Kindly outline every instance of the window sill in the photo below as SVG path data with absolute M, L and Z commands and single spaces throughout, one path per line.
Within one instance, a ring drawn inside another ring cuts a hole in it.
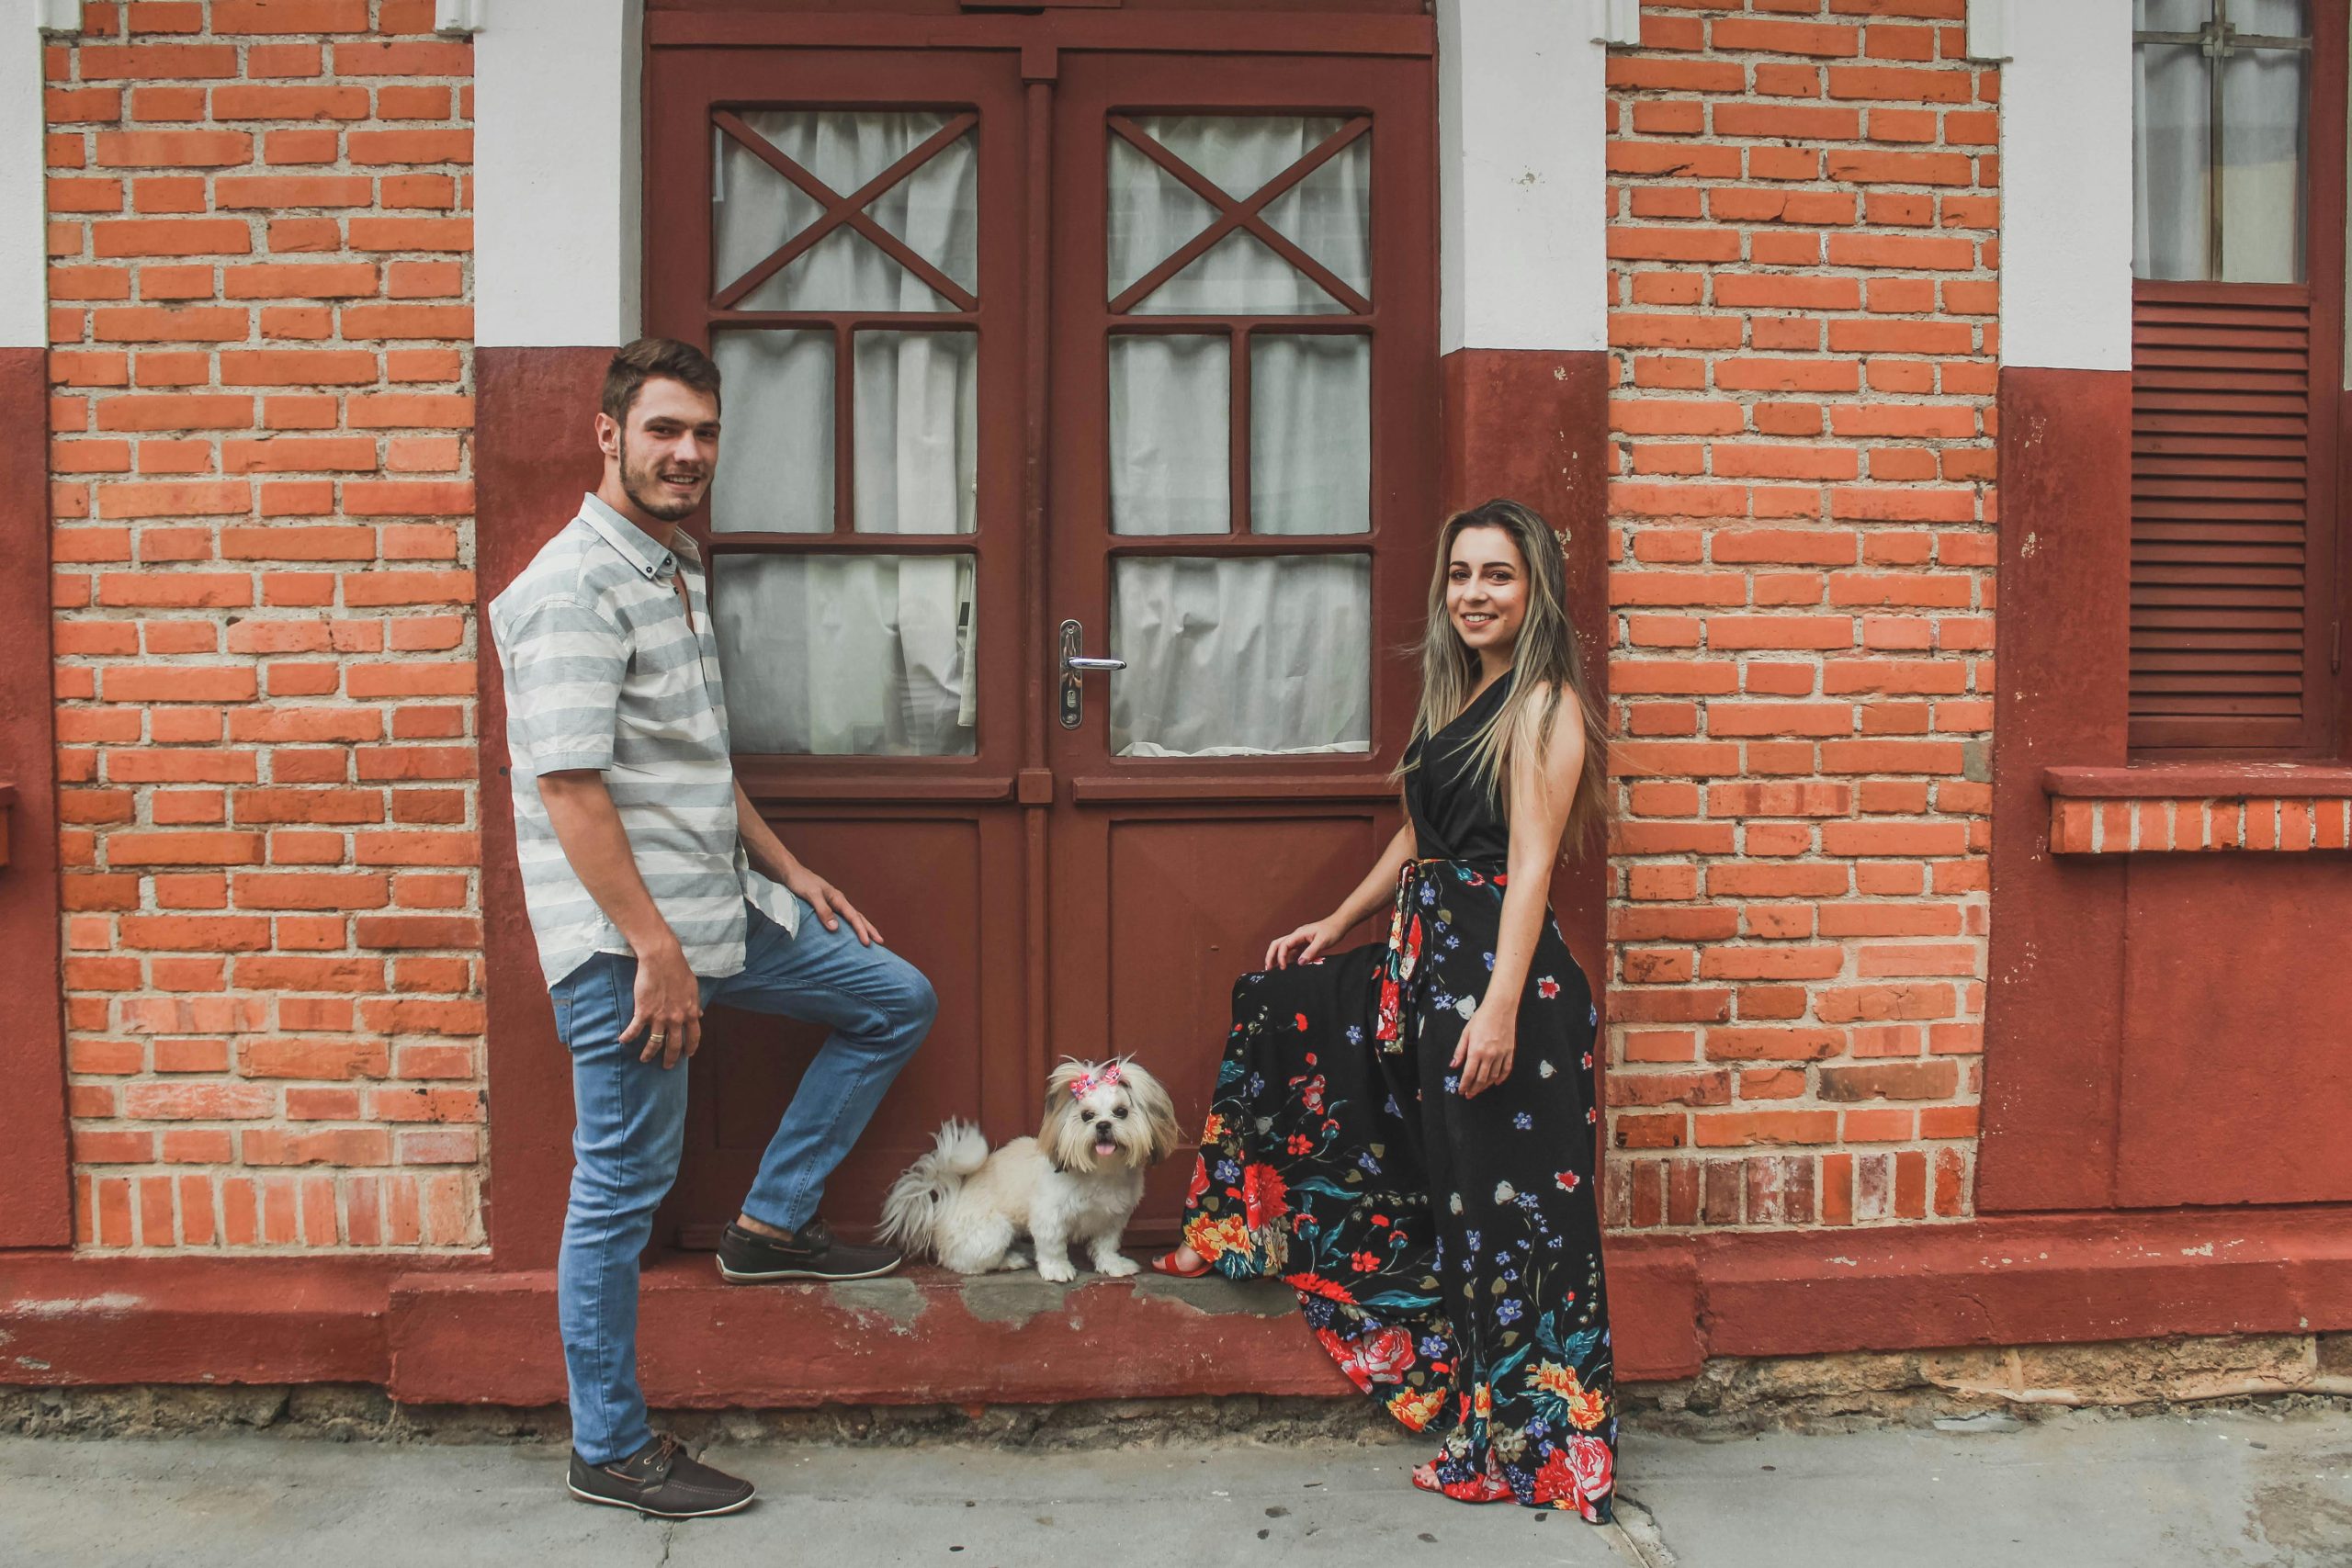
M 2213 852 L 2302 852 L 2352 848 L 2352 767 L 2335 763 L 2199 762 L 2121 767 L 2053 767 L 2043 773 L 2043 787 L 2051 801 L 2050 841 L 2052 853 L 2081 855 Z

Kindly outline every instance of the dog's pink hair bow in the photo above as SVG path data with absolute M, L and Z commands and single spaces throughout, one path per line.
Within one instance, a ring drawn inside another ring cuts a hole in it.
M 1104 1066 L 1098 1075 L 1082 1073 L 1071 1083 L 1070 1089 L 1074 1100 L 1083 1100 L 1095 1088 L 1117 1085 L 1123 1080 L 1119 1065 L 1114 1062 Z

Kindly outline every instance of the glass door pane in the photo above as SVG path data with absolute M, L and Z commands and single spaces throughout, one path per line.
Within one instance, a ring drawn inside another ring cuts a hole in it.
M 977 333 L 951 332 L 865 332 L 856 334 L 854 367 L 855 530 L 862 533 L 967 534 L 975 530 L 978 418 L 977 386 L 979 341 Z
M 834 340 L 825 330 L 728 331 L 715 335 L 711 353 L 722 377 L 722 436 L 709 504 L 713 535 L 735 533 L 827 533 L 835 526 Z
M 2223 128 L 2222 211 L 2223 281 L 2301 283 L 2305 276 L 2306 140 L 2309 118 L 2310 54 L 2304 51 L 2245 49 L 2221 62 Z M 2258 30 L 2238 16 L 2245 0 L 2232 6 L 2233 18 L 2245 31 Z M 2278 17 L 2291 30 L 2297 19 L 2290 14 Z M 2292 14 L 2300 6 L 2278 7 Z
M 1371 342 L 1369 337 L 1258 333 L 1250 336 L 1250 528 L 1255 533 L 1296 535 L 1363 533 L 1371 528 Z
M 976 748 L 973 563 L 963 557 L 851 556 L 796 553 L 722 556 L 717 560 L 713 615 L 725 676 L 733 751 L 756 754 L 970 755 Z
M 1114 118 L 1108 148 L 1107 254 L 1110 298 L 1118 302 L 1192 246 L 1198 252 L 1120 310 L 1162 314 L 1283 316 L 1349 312 L 1362 306 L 1340 296 L 1345 289 L 1368 298 L 1371 285 L 1370 136 L 1361 125 L 1330 117 L 1193 115 Z M 1285 179 L 1291 182 L 1253 219 L 1240 204 Z M 1219 224 L 1226 231 L 1203 247 L 1197 243 Z M 1353 138 L 1333 150 L 1328 144 L 1345 132 Z
M 1368 556 L 1332 556 L 1240 558 L 1130 558 L 1114 560 L 1110 649 L 1127 667 L 1111 678 L 1110 737 L 1113 754 L 1130 757 L 1241 756 L 1364 752 L 1370 750 L 1371 572 Z
M 768 311 L 940 311 L 956 308 L 861 224 L 870 221 L 906 247 L 922 264 L 968 294 L 977 288 L 978 228 L 977 157 L 974 132 L 967 130 L 901 173 L 889 186 L 843 216 L 746 292 L 728 298 L 777 254 L 823 225 L 828 210 L 899 167 L 960 123 L 948 112 L 842 111 L 749 109 L 719 118 L 713 175 L 713 289 L 734 309 Z
M 1114 533 L 1128 535 L 1223 534 L 1230 531 L 1231 368 L 1229 342 L 1225 335 L 1185 334 L 1114 336 L 1108 345 L 1111 524 Z

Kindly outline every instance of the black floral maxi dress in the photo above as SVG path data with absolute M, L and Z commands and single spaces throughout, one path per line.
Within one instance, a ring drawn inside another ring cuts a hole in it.
M 1233 1021 L 1185 1209 L 1184 1240 L 1227 1277 L 1278 1276 L 1297 1290 L 1307 1323 L 1346 1375 L 1409 1429 L 1444 1433 L 1438 1458 L 1414 1473 L 1417 1483 L 1461 1499 L 1576 1509 L 1594 1523 L 1609 1519 L 1618 1426 L 1597 1215 L 1591 1066 L 1597 1015 L 1585 978 L 1547 913 L 1526 981 L 1510 1077 L 1467 1100 L 1450 1060 L 1490 976 L 1505 885 L 1508 831 L 1500 809 L 1468 768 L 1468 740 L 1502 699 L 1509 678 L 1497 682 L 1424 748 L 1405 790 L 1421 854 L 1400 875 L 1388 941 L 1287 969 L 1243 976 L 1233 989 Z

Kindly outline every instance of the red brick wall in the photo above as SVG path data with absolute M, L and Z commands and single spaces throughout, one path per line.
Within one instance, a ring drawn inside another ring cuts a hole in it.
M 1963 59 L 1964 0 L 1655 0 L 1644 7 L 1641 48 L 1611 54 L 1610 124 L 1615 654 L 1611 672 L 1624 743 L 1615 885 L 1608 1216 L 1619 1227 L 1838 1224 L 1964 1215 L 1970 1207 L 1985 959 L 1994 531 L 1997 73 Z
M 56 669 L 73 1136 L 80 1241 L 104 1248 L 464 1247 L 480 1245 L 482 1080 L 471 624 L 469 47 L 431 36 L 432 0 L 138 0 L 86 6 L 85 34 L 48 51 Z

